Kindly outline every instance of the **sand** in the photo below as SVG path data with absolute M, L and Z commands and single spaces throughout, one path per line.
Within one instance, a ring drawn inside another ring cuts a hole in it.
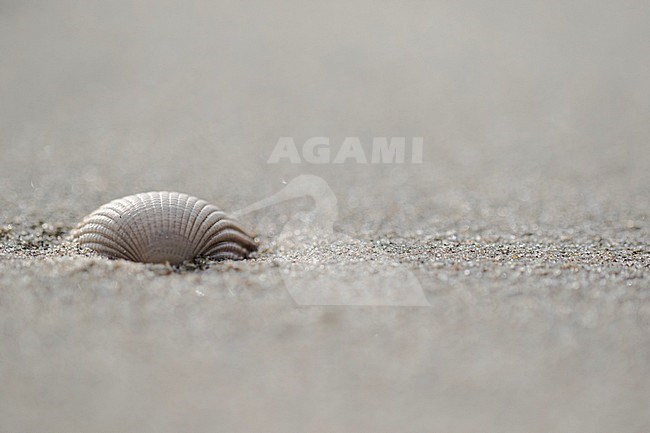
M 627 10 L 605 1 L 551 5 L 530 1 L 495 6 L 481 2 L 384 4 L 361 2 L 260 2 L 254 7 L 232 3 L 84 3 L 4 4 L 0 10 L 0 432 L 212 432 L 216 431 L 409 432 L 644 432 L 650 430 L 650 151 L 648 53 L 650 10 L 640 2 Z M 240 222 L 257 233 L 262 247 L 253 259 L 237 262 L 200 261 L 180 268 L 108 260 L 79 249 L 68 235 L 81 218 L 108 200 L 147 190 L 176 190 L 201 197 L 233 213 L 299 184 L 293 198 L 241 215 Z M 280 137 L 293 137 L 300 151 L 307 138 L 329 136 L 333 155 L 347 137 L 358 137 L 369 156 L 373 137 L 424 137 L 422 164 L 357 164 L 267 163 Z

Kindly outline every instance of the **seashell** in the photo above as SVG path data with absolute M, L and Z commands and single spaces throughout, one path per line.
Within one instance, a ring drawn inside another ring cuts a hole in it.
M 177 264 L 200 257 L 208 257 L 219 260 L 224 259 L 242 260 L 257 249 L 257 245 L 251 236 L 221 210 L 205 201 L 183 193 L 162 191 L 137 194 L 118 199 L 104 205 L 84 218 L 72 234 L 77 239 L 81 247 L 88 248 L 106 257 L 148 263 L 164 263 Z

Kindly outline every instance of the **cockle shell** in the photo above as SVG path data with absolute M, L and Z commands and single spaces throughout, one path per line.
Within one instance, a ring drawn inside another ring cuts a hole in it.
M 216 207 L 198 198 L 182 193 L 162 191 L 137 194 L 118 199 L 104 205 L 83 219 L 72 235 L 78 240 L 81 247 L 89 248 L 106 257 L 148 263 L 163 263 L 178 264 L 199 257 L 209 257 L 215 259 L 243 259 L 258 248 L 251 236 L 233 221 L 227 218 L 226 214 Z

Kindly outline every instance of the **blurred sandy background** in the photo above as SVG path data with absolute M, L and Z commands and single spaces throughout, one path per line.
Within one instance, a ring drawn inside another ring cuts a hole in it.
M 247 431 L 644 432 L 650 430 L 650 263 L 648 214 L 650 210 L 650 5 L 646 2 L 568 1 L 436 1 L 117 2 L 0 2 L 0 432 L 108 432 Z M 326 180 L 338 198 L 339 216 L 335 228 L 349 239 L 303 252 L 275 238 L 293 211 L 310 209 L 310 200 L 299 200 L 245 217 L 243 222 L 258 231 L 265 248 L 257 260 L 168 275 L 163 268 L 79 256 L 64 237 L 81 217 L 112 198 L 143 191 L 168 189 L 191 193 L 233 211 L 274 193 L 299 174 L 314 174 Z M 396 263 L 416 275 L 432 307 L 298 307 L 288 294 L 280 273 L 288 267 L 325 263 L 323 275 L 350 276 L 360 261 L 375 263 L 380 276 Z M 335 151 L 345 136 L 359 136 L 368 148 L 373 136 L 425 137 L 423 165 L 356 165 L 266 164 L 279 136 L 293 136 L 299 144 L 311 136 L 330 136 Z

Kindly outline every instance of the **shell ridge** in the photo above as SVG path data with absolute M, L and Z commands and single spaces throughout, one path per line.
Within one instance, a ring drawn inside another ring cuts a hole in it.
M 188 224 L 184 233 L 187 238 L 192 242 L 192 234 L 197 217 L 201 210 L 197 210 L 197 206 L 200 204 L 201 200 L 194 197 L 192 197 L 193 204 L 188 216 Z M 189 224 L 189 219 L 193 220 L 191 224 Z
M 136 218 L 137 218 L 140 211 L 140 207 L 135 205 L 131 199 L 132 195 L 112 202 L 105 206 L 110 209 L 113 206 L 120 208 L 119 212 L 116 208 L 111 210 L 118 212 L 118 219 L 116 220 L 116 227 L 122 231 L 132 246 L 134 256 L 139 259 L 143 256 L 140 247 L 141 243 L 138 240 L 131 223 Z
M 229 251 L 221 251 L 217 253 L 216 253 L 210 257 L 215 260 L 241 260 L 244 258 L 236 253 Z
M 86 217 L 81 225 L 76 230 L 76 236 L 79 240 L 80 246 L 85 247 L 86 241 L 81 238 L 83 234 L 96 231 L 95 226 L 100 226 L 104 228 L 103 233 L 106 236 L 107 231 L 120 240 L 119 244 L 121 249 L 129 251 L 130 254 L 133 254 L 133 248 L 121 233 L 119 220 L 115 217 L 119 217 L 119 213 L 116 215 L 112 215 L 106 210 L 113 210 L 105 207 L 106 205 L 101 207 Z
M 124 219 L 120 216 L 123 214 L 112 208 L 111 209 L 110 204 L 99 209 L 93 213 L 95 217 L 99 216 L 103 216 L 110 219 L 112 223 L 112 227 L 107 227 L 107 229 L 112 231 L 116 236 L 120 238 L 125 245 L 125 247 L 128 246 L 134 256 L 137 254 L 137 244 L 132 237 L 129 230 L 125 229 L 124 224 Z M 106 211 L 112 211 L 117 215 L 109 215 Z
M 184 210 L 181 222 L 181 229 L 183 236 L 187 237 L 188 228 L 189 224 L 189 220 L 191 216 L 192 206 L 190 204 L 192 200 L 191 196 L 185 194 L 186 198 L 183 206 Z
M 192 250 L 193 254 L 199 254 L 197 238 L 198 236 L 204 221 L 208 218 L 211 212 L 210 206 L 206 201 L 200 200 L 196 203 L 201 205 L 200 210 L 194 219 L 192 227 L 189 238 L 192 245 Z
M 224 218 L 214 222 L 206 232 L 206 234 L 202 240 L 200 246 L 200 251 L 202 252 L 206 250 L 209 246 L 221 241 L 220 235 L 224 230 L 228 230 L 229 228 L 233 228 L 237 229 L 236 225 L 233 227 L 232 223 L 228 220 Z
M 147 214 L 147 219 L 148 235 L 151 236 L 149 240 L 152 244 L 160 242 L 160 238 L 156 237 L 161 233 L 169 233 L 168 224 L 169 218 L 166 219 L 164 199 L 164 191 L 156 191 L 154 192 L 149 192 L 148 195 L 153 205 L 154 212 Z
M 236 242 L 249 251 L 253 251 L 257 249 L 257 246 L 252 239 L 246 234 L 239 230 L 238 226 L 228 226 L 222 229 L 209 240 L 209 242 L 204 245 L 202 251 L 209 251 L 222 243 L 232 242 Z
M 152 197 L 154 201 L 158 211 L 157 218 L 160 224 L 161 229 L 160 232 L 152 230 L 151 234 L 156 237 L 152 238 L 154 242 L 158 243 L 162 241 L 157 235 L 161 233 L 167 234 L 170 233 L 169 225 L 170 219 L 168 213 L 170 212 L 166 212 L 165 205 L 167 195 L 165 191 L 161 191 L 159 192 L 149 192 L 150 196 Z M 155 220 L 152 222 L 155 228 Z
M 206 256 L 213 257 L 217 255 L 222 252 L 230 252 L 236 254 L 242 258 L 246 256 L 249 251 L 236 242 L 221 242 L 215 246 L 206 253 Z
M 178 203 L 180 202 L 180 197 L 178 193 L 173 193 L 169 192 L 169 206 L 173 211 L 173 217 L 171 220 L 171 229 L 175 236 L 182 239 L 182 235 L 179 222 L 182 217 L 180 213 L 180 207 Z M 186 256 L 187 247 L 187 243 L 179 249 L 181 251 L 181 255 Z
M 139 256 L 139 260 L 145 262 L 150 261 L 149 246 L 151 242 L 151 221 L 155 216 L 155 208 L 152 207 L 152 200 L 148 193 L 141 193 L 126 197 L 123 200 L 131 204 L 133 211 L 126 222 L 131 231 L 134 239 L 138 246 Z M 151 214 L 153 209 L 153 216 Z
M 93 219 L 93 221 L 87 224 L 80 230 L 78 238 L 82 247 L 86 240 L 82 237 L 88 235 L 99 234 L 108 239 L 109 239 L 123 250 L 127 251 L 130 255 L 135 256 L 134 251 L 130 245 L 122 238 L 112 225 L 98 219 Z
M 124 202 L 129 203 L 131 208 L 123 219 L 125 230 L 128 230 L 133 241 L 137 245 L 138 257 L 139 261 L 144 261 L 148 260 L 146 248 L 149 242 L 149 222 L 146 214 L 149 205 L 144 199 L 143 194 L 138 194 L 129 196 L 123 198 Z
M 121 248 L 120 244 L 116 244 L 112 239 L 104 235 L 97 233 L 91 233 L 83 241 L 82 247 L 92 249 L 96 251 L 101 249 L 105 254 L 107 253 L 111 255 L 111 257 L 132 260 L 135 258 L 122 248 Z
M 221 229 L 221 221 L 225 221 L 225 214 L 221 211 L 212 209 L 212 211 L 204 221 L 201 225 L 203 232 L 200 238 L 196 242 L 197 254 L 204 250 L 206 243 L 208 243 L 211 237 Z
M 164 192 L 158 192 L 157 196 L 159 200 L 160 208 L 160 212 L 159 216 L 161 220 L 164 233 L 170 233 L 170 225 L 172 219 L 169 214 L 170 209 L 167 207 L 168 205 L 169 194 L 163 191 Z
M 115 249 L 105 247 L 105 245 L 100 243 L 87 243 L 85 248 L 92 250 L 96 254 L 112 259 L 117 259 L 132 260 L 131 258 L 127 257 L 122 254 L 120 254 L 118 250 L 113 250 Z
M 180 219 L 179 226 L 179 232 L 185 239 L 189 239 L 185 253 L 187 255 L 191 255 L 193 246 L 191 241 L 187 235 L 187 226 L 189 225 L 189 221 L 191 209 L 189 205 L 190 205 L 191 197 L 186 194 L 179 194 L 179 202 L 178 206 L 182 207 L 183 211 Z M 181 206 L 181 200 L 184 200 L 184 202 Z
M 180 204 L 181 200 L 181 197 L 179 193 L 170 193 L 169 202 L 169 206 L 174 209 L 172 223 L 172 229 L 175 235 L 182 238 L 182 234 L 180 224 L 183 216 L 181 212 L 181 208 Z M 187 256 L 187 245 L 184 245 L 181 250 L 182 256 Z
M 96 235 L 92 235 L 84 239 L 84 243 L 83 248 L 100 249 L 106 251 L 110 251 L 112 256 L 118 256 L 125 257 L 129 256 L 119 247 L 120 246 L 115 244 L 108 238 Z M 102 248 L 97 248 L 98 245 Z
M 171 192 L 165 192 L 166 198 L 166 207 L 168 211 L 163 214 L 168 216 L 168 228 L 170 233 L 177 239 L 182 241 L 175 248 L 176 255 L 177 254 L 185 260 L 189 255 L 187 252 L 189 243 L 183 236 L 180 229 L 179 222 L 181 215 L 179 214 L 180 208 L 177 203 L 180 201 L 179 193 Z

